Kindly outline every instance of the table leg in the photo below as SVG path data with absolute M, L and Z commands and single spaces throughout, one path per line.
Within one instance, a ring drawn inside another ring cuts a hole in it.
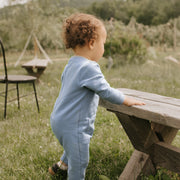
M 40 76 L 41 76 L 46 68 L 46 67 L 41 68 L 43 67 L 39 68 L 39 67 L 34 68 L 32 67 L 25 67 L 25 68 L 29 75 L 37 77 L 38 81 L 39 81 Z
M 171 127 L 169 127 L 159 124 L 155 123 L 151 123 L 151 127 L 154 132 L 155 132 L 158 137 L 160 141 L 163 141 L 169 144 L 171 144 L 176 135 L 178 131 L 179 130 Z
M 28 73 L 28 74 L 33 75 L 34 74 L 33 69 L 34 68 L 28 67 L 25 68 Z
M 152 162 L 150 157 L 148 154 L 149 150 L 149 146 L 150 148 L 154 142 L 158 142 L 158 138 L 157 138 L 155 133 L 152 131 L 150 122 L 143 119 L 139 119 L 134 117 L 129 117 L 128 115 L 116 112 L 117 113 L 115 113 L 118 118 L 135 149 L 123 172 L 122 173 L 119 178 L 119 180 L 135 180 L 140 178 L 142 174 L 145 175 L 155 174 L 156 170 L 156 168 Z
M 180 174 L 180 149 L 176 147 L 171 145 L 172 142 L 176 135 L 178 131 L 179 130 L 171 127 L 169 127 L 159 124 L 153 123 L 151 125 L 153 130 L 157 135 L 160 141 L 157 143 L 153 145 L 153 150 L 150 155 L 151 155 L 151 158 L 156 165 L 157 165 L 178 173 Z
M 39 80 L 39 78 L 43 73 L 46 68 L 37 68 L 37 71 L 36 76 Z
M 134 151 L 124 170 L 121 175 L 120 174 L 119 180 L 133 180 L 140 179 L 141 175 L 144 175 L 155 174 L 156 170 L 153 165 L 151 160 L 148 154 L 141 152 L 137 150 L 134 150 Z
M 180 150 L 170 145 L 176 135 L 178 131 L 177 129 L 158 124 L 154 124 L 147 120 L 138 118 L 117 112 L 115 113 L 127 134 L 131 142 L 135 149 L 135 150 L 130 159 L 119 179 L 126 180 L 124 179 L 130 180 L 133 173 L 133 180 L 139 178 L 142 174 L 147 175 L 153 174 L 155 171 L 157 166 L 161 165 L 159 166 L 166 168 L 175 172 L 180 172 L 179 168 L 180 164 L 179 157 L 180 159 Z M 162 156 L 157 157 L 156 154 L 162 154 Z M 177 167 L 174 166 L 173 163 L 176 164 Z

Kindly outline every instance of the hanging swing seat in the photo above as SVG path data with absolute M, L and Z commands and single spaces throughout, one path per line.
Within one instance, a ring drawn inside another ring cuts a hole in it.
M 21 67 L 26 69 L 29 75 L 34 76 L 39 80 L 39 77 L 42 75 L 48 64 L 48 62 L 52 63 L 52 61 L 47 54 L 41 45 L 39 41 L 33 31 L 32 31 L 27 41 L 23 50 L 23 51 L 15 64 L 15 66 L 17 66 L 22 58 L 32 37 L 33 37 L 34 41 L 34 51 L 35 55 L 34 59 L 27 62 L 21 65 Z M 39 59 L 37 55 L 38 55 L 38 52 L 40 52 L 44 55 L 45 59 Z
M 30 61 L 29 61 L 26 63 L 22 64 L 22 67 L 25 68 L 28 73 L 29 74 L 38 78 L 39 80 L 39 78 L 42 74 L 46 68 L 48 64 L 48 60 L 44 59 L 36 59 L 38 58 L 34 59 Z

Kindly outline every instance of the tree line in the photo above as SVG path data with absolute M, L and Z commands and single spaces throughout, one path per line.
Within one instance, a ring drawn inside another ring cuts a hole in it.
M 88 8 L 88 12 L 92 13 L 100 17 L 105 20 L 109 19 L 112 17 L 125 23 L 126 24 L 128 24 L 132 16 L 136 19 L 138 23 L 141 23 L 145 25 L 157 25 L 166 23 L 171 19 L 176 18 L 180 16 L 180 1 L 178 0 L 114 0 L 108 1 L 110 0 L 105 0 L 102 2 L 95 2 Z
M 0 37 L 6 44 L 6 49 L 15 49 L 21 51 L 23 48 L 32 30 L 33 30 L 36 35 L 44 48 L 53 49 L 63 49 L 63 43 L 61 37 L 61 29 L 62 23 L 65 18 L 71 14 L 79 11 L 94 14 L 104 20 L 104 22 L 108 21 L 113 17 L 115 21 L 120 25 L 122 21 L 126 25 L 130 23 L 131 18 L 134 17 L 137 23 L 148 25 L 147 30 L 143 30 L 143 33 L 139 32 L 149 41 L 150 37 L 155 37 L 153 36 L 149 36 L 149 26 L 161 24 L 166 24 L 169 20 L 180 16 L 180 0 L 110 0 L 56 0 L 33 0 L 26 4 L 20 5 L 10 6 L 0 9 Z M 170 30 L 167 32 L 161 33 L 163 41 L 164 43 L 164 36 L 167 37 L 166 34 L 171 33 L 172 28 L 168 26 Z M 180 21 L 177 21 L 177 28 L 180 29 Z M 33 41 L 28 48 L 33 49 Z M 156 32 L 156 27 L 151 30 Z M 171 38 L 168 42 L 172 44 Z

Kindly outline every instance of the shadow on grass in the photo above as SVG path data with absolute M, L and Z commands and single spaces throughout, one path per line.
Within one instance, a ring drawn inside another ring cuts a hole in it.
M 85 180 L 99 180 L 99 176 L 102 175 L 107 176 L 109 179 L 114 180 L 118 179 L 119 176 L 123 170 L 129 158 L 128 154 L 131 154 L 126 152 L 120 153 L 119 157 L 118 155 L 112 152 L 112 154 L 104 154 L 104 153 L 97 150 L 98 151 L 91 152 L 91 154 L 89 164 L 86 172 L 86 176 Z M 63 174 L 59 174 L 56 176 L 51 176 L 51 180 L 66 180 L 67 178 L 67 174 L 65 173 Z
M 66 180 L 67 178 L 67 172 L 66 170 L 63 174 L 61 171 L 61 174 L 58 174 L 54 176 L 51 176 L 51 180 Z
M 99 180 L 99 176 L 102 175 L 106 176 L 107 177 L 112 180 L 114 180 L 118 179 L 124 168 L 129 159 L 129 157 L 131 153 L 130 151 L 126 152 L 112 152 L 107 154 L 101 153 L 98 149 L 98 151 L 91 152 L 90 162 L 89 163 L 86 173 L 86 180 Z

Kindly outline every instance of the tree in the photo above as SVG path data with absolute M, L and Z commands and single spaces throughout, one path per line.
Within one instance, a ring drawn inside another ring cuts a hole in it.
M 98 3 L 100 2 L 93 3 L 89 9 L 90 10 L 89 12 L 93 13 L 103 19 L 109 19 L 112 17 L 116 18 L 115 19 L 123 21 L 126 24 L 128 24 L 132 16 L 136 18 L 138 22 L 147 25 L 154 25 L 163 24 L 167 22 L 171 19 L 180 16 L 180 1 L 178 0 L 126 0 L 111 0 L 113 1 L 104 0 L 104 2 Z

